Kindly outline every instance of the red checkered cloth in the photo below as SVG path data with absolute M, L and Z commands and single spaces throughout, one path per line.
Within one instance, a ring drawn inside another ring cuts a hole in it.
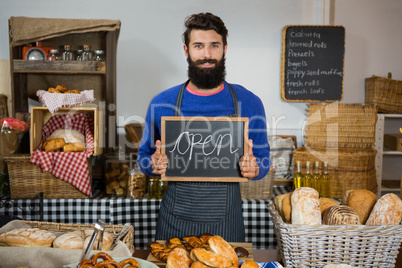
M 42 139 L 38 148 L 32 153 L 30 161 L 31 163 L 41 167 L 44 172 L 49 172 L 56 177 L 73 185 L 85 194 L 92 196 L 91 186 L 87 159 L 93 154 L 94 148 L 94 141 L 93 134 L 94 124 L 92 119 L 87 113 L 76 113 L 72 114 L 53 115 L 43 128 Z M 41 150 L 43 144 L 48 136 L 49 136 L 57 129 L 74 129 L 84 134 L 86 139 L 86 152 L 46 152 Z
M 38 90 L 36 94 L 39 98 L 39 99 L 43 106 L 48 108 L 48 109 L 52 114 L 60 108 L 65 107 L 70 107 L 74 106 L 81 105 L 87 102 L 91 102 L 95 100 L 94 95 L 94 90 L 85 90 L 80 92 L 80 94 L 76 93 L 51 93 L 47 91 L 43 90 Z

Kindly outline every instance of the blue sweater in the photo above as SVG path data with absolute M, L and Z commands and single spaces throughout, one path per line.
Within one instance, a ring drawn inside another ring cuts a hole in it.
M 264 107 L 260 99 L 250 91 L 239 85 L 231 84 L 237 95 L 239 103 L 239 108 L 240 117 L 249 117 L 249 139 L 253 139 L 253 153 L 256 158 L 260 168 L 260 175 L 255 179 L 262 179 L 268 172 L 271 164 L 270 157 L 270 148 L 267 139 L 267 127 Z M 139 148 L 138 163 L 143 173 L 150 176 L 156 176 L 152 173 L 151 156 L 155 151 L 155 141 L 161 139 L 161 116 L 174 116 L 174 110 L 177 96 L 181 85 L 177 85 L 159 94 L 152 99 L 147 112 L 145 125 L 142 140 Z M 181 111 L 181 116 L 209 116 L 214 117 L 234 114 L 234 109 L 232 97 L 229 89 L 225 81 L 224 89 L 216 94 L 205 96 L 196 95 L 184 90 Z

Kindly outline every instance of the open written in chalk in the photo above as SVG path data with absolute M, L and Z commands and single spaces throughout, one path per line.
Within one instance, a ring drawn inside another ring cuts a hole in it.
M 248 118 L 236 117 L 175 117 L 162 117 L 161 130 L 161 152 L 167 155 L 168 161 L 168 165 L 166 173 L 162 176 L 162 180 L 173 181 L 210 181 L 233 182 L 247 181 L 247 179 L 242 177 L 240 172 L 239 163 L 240 159 L 248 149 Z
M 343 96 L 343 76 L 345 41 L 345 29 L 341 26 L 285 26 L 282 32 L 281 78 L 281 96 L 283 100 L 291 102 L 329 102 L 342 100 Z

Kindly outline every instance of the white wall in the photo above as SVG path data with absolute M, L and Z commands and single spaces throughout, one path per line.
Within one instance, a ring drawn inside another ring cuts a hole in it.
M 183 53 L 181 37 L 185 17 L 193 13 L 209 11 L 218 15 L 223 19 L 229 30 L 227 61 L 227 80 L 232 83 L 239 83 L 257 94 L 262 100 L 265 106 L 271 134 L 297 135 L 300 146 L 301 130 L 305 116 L 306 103 L 290 103 L 282 101 L 280 97 L 280 70 L 281 30 L 285 25 L 306 24 L 323 24 L 328 22 L 328 7 L 331 0 L 246 0 L 118 0 L 114 1 L 102 0 L 71 1 L 19 0 L 8 1 L 0 0 L 0 60 L 9 60 L 8 37 L 8 20 L 10 16 L 50 17 L 59 18 L 100 18 L 121 20 L 122 26 L 118 44 L 117 73 L 117 113 L 123 126 L 130 119 L 142 121 L 151 98 L 163 90 L 186 80 L 187 64 Z M 364 78 L 374 75 L 385 75 L 390 71 L 395 79 L 402 79 L 402 54 L 400 50 L 402 39 L 402 1 L 398 0 L 334 0 L 335 25 L 344 25 L 346 32 L 346 43 L 343 103 L 364 103 Z M 6 79 L 0 74 L 0 80 Z

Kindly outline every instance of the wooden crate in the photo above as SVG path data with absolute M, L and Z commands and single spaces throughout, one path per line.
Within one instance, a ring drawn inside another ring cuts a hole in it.
M 384 137 L 384 146 L 392 150 L 397 151 L 402 151 L 402 134 L 385 134 Z
M 58 110 L 55 114 L 80 113 L 86 113 L 90 115 L 94 122 L 94 131 L 93 135 L 94 139 L 94 156 L 102 154 L 103 140 L 102 130 L 103 126 L 102 112 L 96 108 L 88 107 L 74 107 L 72 108 L 62 108 Z M 52 115 L 49 110 L 45 107 L 31 107 L 31 126 L 30 149 L 30 153 L 37 149 L 40 144 L 42 136 L 42 130 L 47 121 L 51 118 Z

